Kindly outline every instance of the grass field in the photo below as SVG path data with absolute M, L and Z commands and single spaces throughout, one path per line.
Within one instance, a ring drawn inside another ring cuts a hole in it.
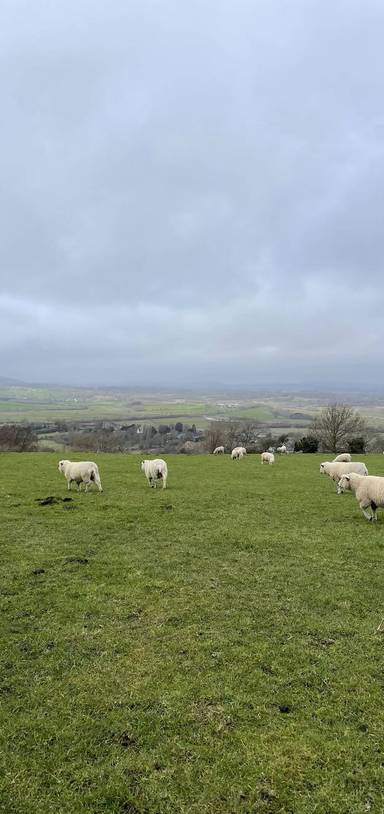
M 181 404 L 176 404 L 168 402 L 134 405 L 127 400 L 88 400 L 73 402 L 41 403 L 22 401 L 4 401 L 0 400 L 0 423 L 25 421 L 32 422 L 74 421 L 78 422 L 85 421 L 105 420 L 128 421 L 134 420 L 154 423 L 155 425 L 166 422 L 183 421 L 187 423 L 197 422 L 200 426 L 207 426 L 209 419 L 231 418 L 242 419 L 250 418 L 260 421 L 271 421 L 279 418 L 279 413 L 275 414 L 270 408 L 261 405 L 246 407 L 242 406 L 236 409 L 218 409 L 217 405 L 201 402 Z
M 223 395 L 183 391 L 170 393 L 142 390 L 124 389 L 28 386 L 7 386 L 0 383 L 0 424 L 10 422 L 35 422 L 39 423 L 112 421 L 124 423 L 135 421 L 154 424 L 182 422 L 189 425 L 195 422 L 199 429 L 204 429 L 215 419 L 245 420 L 250 419 L 272 425 L 275 435 L 283 431 L 306 432 L 311 420 L 326 402 L 334 400 L 335 396 L 331 394 L 326 398 L 322 396 L 277 392 L 266 392 Z M 376 395 L 359 393 L 354 402 L 372 431 L 384 433 L 384 398 Z
M 162 399 L 157 395 L 127 393 L 104 390 L 90 390 L 62 388 L 26 387 L 21 386 L 7 387 L 0 387 L 0 423 L 27 421 L 33 422 L 114 420 L 119 421 L 139 420 L 157 424 L 170 421 L 197 422 L 200 427 L 206 427 L 212 418 L 235 418 L 240 419 L 251 418 L 261 421 L 272 421 L 281 416 L 277 405 L 250 400 L 233 402 L 210 397 L 203 398 L 198 395 L 190 399 L 172 398 L 164 394 Z
M 43 506 L 35 500 L 50 495 L 66 498 L 66 483 L 57 470 L 57 454 L 0 455 L 0 498 L 2 507 L 1 776 L 0 812 L 19 814 L 339 814 L 384 812 L 383 635 L 375 631 L 383 616 L 384 512 L 376 526 L 366 523 L 352 495 L 337 496 L 333 484 L 318 474 L 320 456 L 293 456 L 279 459 L 274 467 L 261 466 L 257 455 L 233 463 L 229 458 L 169 456 L 169 490 L 148 489 L 137 456 L 97 455 L 104 493 L 72 494 L 72 501 Z M 384 456 L 364 456 L 372 474 L 383 474 Z

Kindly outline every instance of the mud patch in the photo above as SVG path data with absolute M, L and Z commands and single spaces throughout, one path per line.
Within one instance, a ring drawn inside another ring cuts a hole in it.
M 2 684 L 4 685 L 0 685 L 0 695 L 6 695 L 11 694 L 13 693 L 13 689 L 10 685 Z
M 89 559 L 84 557 L 78 557 L 75 556 L 71 557 L 67 557 L 65 560 L 64 564 L 77 563 L 84 565 L 89 563 Z
M 136 739 L 131 735 L 127 732 L 122 732 L 113 736 L 113 740 L 125 749 L 136 749 L 138 745 Z
M 35 501 L 41 506 L 45 506 L 58 504 L 63 503 L 72 503 L 73 499 L 69 497 L 63 498 L 51 495 L 43 498 L 36 498 Z M 65 508 L 70 508 L 70 506 L 66 506 Z
M 54 496 L 48 496 L 44 498 L 36 498 L 36 501 L 39 505 L 44 506 L 49 505 L 53 505 L 58 503 L 61 502 L 61 498 L 58 498 Z

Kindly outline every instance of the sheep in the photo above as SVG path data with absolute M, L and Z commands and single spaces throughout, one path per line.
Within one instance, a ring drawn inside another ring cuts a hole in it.
M 240 446 L 233 448 L 231 455 L 231 459 L 233 460 L 238 459 L 242 459 L 247 453 L 246 448 Z
M 335 457 L 332 462 L 351 462 L 352 460 L 352 456 L 348 453 L 342 453 Z
M 151 488 L 156 488 L 156 481 L 162 479 L 163 483 L 163 489 L 166 488 L 168 474 L 167 463 L 162 459 L 155 459 L 153 460 L 145 460 L 141 462 L 141 469 L 144 473 Z
M 271 465 L 272 464 L 274 464 L 275 460 L 274 454 L 270 452 L 265 452 L 261 453 L 261 464 L 267 463 Z
M 288 453 L 287 452 L 287 448 L 284 444 L 279 447 L 277 447 L 277 453 L 284 454 Z
M 337 485 L 337 494 L 341 494 L 342 490 L 339 486 L 339 482 L 343 474 L 344 475 L 353 472 L 363 476 L 368 476 L 368 471 L 366 465 L 361 462 L 324 462 L 320 464 L 320 474 L 327 474 Z
M 214 455 L 224 454 L 224 446 L 219 446 L 215 448 L 213 452 Z
M 58 469 L 63 474 L 67 480 L 68 490 L 70 490 L 72 481 L 76 483 L 79 492 L 81 489 L 81 484 L 85 482 L 85 491 L 87 492 L 90 485 L 94 482 L 101 493 L 103 491 L 100 478 L 97 464 L 91 461 L 72 462 L 68 460 L 61 460 L 58 465 Z
M 374 476 L 363 476 L 356 473 L 343 474 L 338 484 L 342 490 L 349 490 L 353 492 L 365 517 L 370 521 L 377 521 L 377 507 L 384 507 L 384 477 Z M 365 510 L 370 506 L 371 515 Z

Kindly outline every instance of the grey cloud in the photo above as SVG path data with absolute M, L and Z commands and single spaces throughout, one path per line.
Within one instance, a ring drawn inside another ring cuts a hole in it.
M 191 3 L 111 0 L 109 4 L 87 0 L 55 5 L 36 0 L 33 13 L 25 0 L 4 3 L 0 48 L 0 78 L 4 124 L 0 136 L 0 215 L 3 229 L 0 245 L 0 360 L 4 374 L 39 380 L 118 383 L 185 382 L 190 374 L 194 382 L 307 379 L 315 373 L 322 379 L 376 377 L 384 331 L 380 320 L 384 295 L 381 265 L 383 238 L 380 219 L 384 189 L 383 116 L 381 111 L 384 77 L 381 37 L 384 9 L 379 2 L 263 2 L 219 0 Z

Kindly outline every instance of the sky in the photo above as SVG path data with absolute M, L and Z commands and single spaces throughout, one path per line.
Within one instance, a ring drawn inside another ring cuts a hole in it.
M 378 387 L 383 378 L 384 310 L 384 104 L 383 0 L 109 0 L 2 0 L 0 32 L 0 91 L 3 109 L 0 136 L 0 375 L 32 382 L 85 385 L 207 386 L 221 384 L 253 387 L 275 385 Z

